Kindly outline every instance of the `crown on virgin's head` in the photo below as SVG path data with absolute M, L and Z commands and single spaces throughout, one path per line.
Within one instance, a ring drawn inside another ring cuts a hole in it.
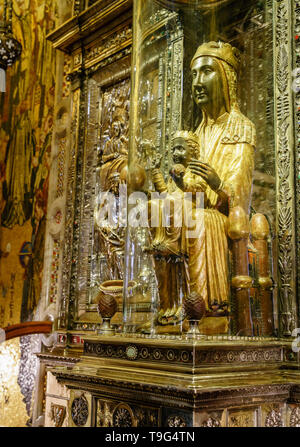
M 226 62 L 238 72 L 240 64 L 241 59 L 241 55 L 239 50 L 228 43 L 221 42 L 221 41 L 217 42 L 211 41 L 212 42 L 204 43 L 199 46 L 196 52 L 191 61 L 191 66 L 197 58 L 205 56 L 217 58 Z

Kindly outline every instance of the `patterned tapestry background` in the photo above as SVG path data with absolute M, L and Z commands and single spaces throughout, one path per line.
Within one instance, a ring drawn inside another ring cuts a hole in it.
M 45 37 L 55 27 L 58 17 L 56 0 L 13 0 L 13 34 L 23 47 L 21 58 L 7 71 L 7 92 L 0 94 L 0 282 L 0 327 L 32 320 L 41 294 L 48 189 L 51 158 L 51 145 L 55 84 L 55 52 Z M 34 381 L 25 379 L 25 374 L 32 375 L 28 368 L 34 368 L 28 336 L 0 345 L 0 426 L 21 426 L 27 424 L 30 415 Z M 7 382 L 7 375 L 11 373 L 10 383 Z M 0 18 L 4 7 L 0 5 Z M 12 365 L 10 372 L 5 365 Z

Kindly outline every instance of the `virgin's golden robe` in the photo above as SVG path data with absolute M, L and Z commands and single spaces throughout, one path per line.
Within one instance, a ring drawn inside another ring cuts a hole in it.
M 203 162 L 208 163 L 217 173 L 222 180 L 223 190 L 228 198 L 228 211 L 235 206 L 241 206 L 247 214 L 249 209 L 253 167 L 254 163 L 255 129 L 252 123 L 236 109 L 230 113 L 226 112 L 215 121 L 204 117 L 196 132 L 199 137 L 199 142 L 203 152 Z M 215 300 L 219 302 L 226 301 L 229 295 L 228 241 L 227 228 L 227 213 L 222 212 L 226 207 L 219 195 L 207 187 L 207 203 L 204 213 L 204 224 L 201 228 L 198 238 L 190 239 L 188 244 L 190 287 L 191 291 L 195 290 L 203 296 L 207 304 Z

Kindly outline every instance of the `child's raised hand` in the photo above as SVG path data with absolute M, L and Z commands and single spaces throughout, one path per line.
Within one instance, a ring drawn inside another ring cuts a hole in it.
M 157 154 L 154 154 L 150 164 L 150 168 L 152 169 L 156 169 L 160 168 L 162 156 L 160 153 L 155 153 Z

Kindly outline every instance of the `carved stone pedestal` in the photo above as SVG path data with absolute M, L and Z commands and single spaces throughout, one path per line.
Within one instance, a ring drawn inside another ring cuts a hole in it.
M 300 422 L 300 375 L 296 355 L 291 350 L 291 343 L 269 339 L 262 340 L 243 337 L 208 337 L 204 340 L 193 340 L 168 337 L 155 338 L 117 335 L 113 337 L 92 337 L 84 341 L 84 353 L 81 360 L 72 370 L 65 368 L 57 368 L 52 371 L 59 383 L 65 384 L 70 391 L 69 414 L 69 426 L 128 427 L 144 426 L 148 427 L 221 426 L 231 427 L 278 426 L 298 426 Z

